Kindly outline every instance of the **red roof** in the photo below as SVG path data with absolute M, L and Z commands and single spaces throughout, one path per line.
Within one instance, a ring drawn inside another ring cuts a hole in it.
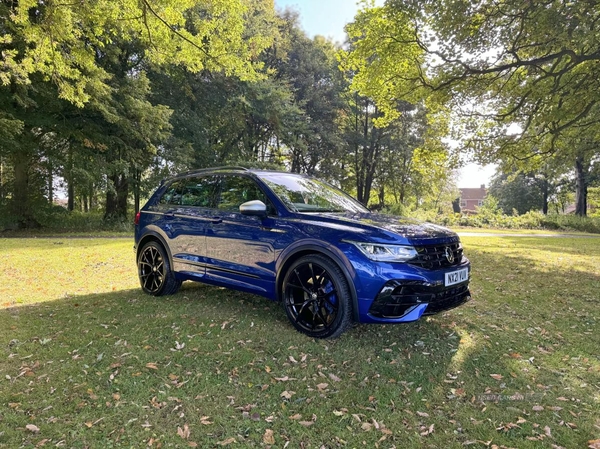
M 483 184 L 480 188 L 459 188 L 460 194 L 460 200 L 483 200 L 488 192 Z

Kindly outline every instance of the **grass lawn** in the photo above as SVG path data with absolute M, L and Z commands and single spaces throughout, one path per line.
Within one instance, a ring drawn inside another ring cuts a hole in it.
M 393 326 L 359 325 L 334 341 L 315 341 L 294 332 L 280 306 L 259 297 L 186 282 L 179 294 L 166 298 L 145 297 L 138 287 L 131 239 L 0 239 L 0 258 L 4 280 L 0 285 L 0 447 L 304 447 L 458 448 L 462 447 L 585 448 L 600 436 L 600 238 L 464 237 L 462 241 L 473 264 L 472 302 L 450 312 L 411 324 Z

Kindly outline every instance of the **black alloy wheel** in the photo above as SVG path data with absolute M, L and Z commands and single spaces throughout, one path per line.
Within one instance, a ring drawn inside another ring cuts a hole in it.
M 162 245 L 155 241 L 151 241 L 144 245 L 139 254 L 138 259 L 138 273 L 142 289 L 146 293 L 155 296 L 169 295 L 175 293 L 181 285 L 181 281 L 178 281 L 171 270 L 169 260 Z
M 350 326 L 352 319 L 352 307 L 350 290 L 346 279 L 340 268 L 330 258 L 315 254 L 305 256 L 295 261 L 287 271 L 283 284 L 283 306 L 290 321 L 298 331 L 315 338 L 336 338 Z

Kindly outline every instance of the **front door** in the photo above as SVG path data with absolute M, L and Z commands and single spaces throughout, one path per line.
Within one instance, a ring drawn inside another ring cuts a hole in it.
M 275 211 L 267 197 L 254 180 L 247 176 L 239 175 L 221 175 L 220 196 L 213 216 L 214 220 L 206 229 L 208 256 L 206 276 L 216 282 L 235 286 L 240 289 L 264 295 L 271 296 L 275 286 L 274 243 L 281 235 L 275 227 L 276 220 Z M 266 204 L 270 215 L 265 219 L 254 216 L 247 216 L 240 213 L 239 208 L 241 204 L 252 200 L 260 200 Z

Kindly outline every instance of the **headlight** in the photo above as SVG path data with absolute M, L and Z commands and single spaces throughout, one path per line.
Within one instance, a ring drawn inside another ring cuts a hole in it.
M 417 257 L 418 254 L 414 247 L 410 246 L 380 244 L 376 243 L 366 243 L 349 241 L 348 243 L 355 245 L 358 249 L 370 259 L 377 261 L 400 262 L 405 262 L 414 258 Z

